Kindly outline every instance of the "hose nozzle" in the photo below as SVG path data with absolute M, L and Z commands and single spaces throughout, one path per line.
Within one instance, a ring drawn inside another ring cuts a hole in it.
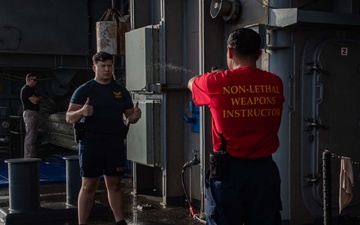
M 188 162 L 184 164 L 183 168 L 189 167 L 191 166 L 200 164 L 200 160 L 198 159 L 197 154 L 198 150 L 196 149 L 193 150 L 194 155 L 193 159 Z

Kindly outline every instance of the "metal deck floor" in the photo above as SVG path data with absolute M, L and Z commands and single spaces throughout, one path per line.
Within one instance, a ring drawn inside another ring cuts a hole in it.
M 5 225 L 14 224 L 18 225 L 22 224 L 53 225 L 77 225 L 77 216 L 76 207 L 68 209 L 63 209 L 66 202 L 66 189 L 65 184 L 47 184 L 40 186 L 40 200 L 41 210 L 26 212 L 16 215 L 0 213 L 0 225 Z M 168 225 L 172 224 L 183 225 L 191 225 L 204 224 L 191 217 L 189 211 L 188 207 L 169 206 L 163 207 L 154 199 L 147 198 L 146 196 L 135 196 L 130 193 L 130 187 L 131 179 L 123 179 L 125 195 L 125 204 L 126 220 L 129 225 Z M 115 224 L 113 216 L 107 204 L 106 191 L 102 183 L 96 198 L 96 202 L 91 219 L 88 224 L 106 225 Z M 0 211 L 5 211 L 9 207 L 8 188 L 0 188 Z
M 9 190 L 8 186 L 0 186 L 0 225 L 19 225 L 23 224 L 34 225 L 77 225 L 77 207 L 70 207 L 66 205 L 66 182 L 59 183 L 52 183 L 40 184 L 40 209 L 33 210 L 19 213 L 13 213 L 9 212 Z M 173 224 L 182 225 L 194 225 L 205 224 L 191 217 L 189 209 L 184 202 L 184 207 L 174 206 L 162 206 L 160 197 L 140 195 L 135 195 L 131 194 L 132 188 L 132 178 L 124 178 L 122 182 L 124 191 L 126 222 L 130 225 L 169 225 Z M 98 191 L 90 220 L 88 224 L 99 225 L 114 225 L 115 221 L 108 205 L 106 190 L 102 180 Z M 45 151 L 42 149 L 40 153 L 45 157 L 58 152 L 63 152 L 65 149 L 58 149 L 55 147 L 47 146 Z M 0 161 L 8 158 L 0 151 Z

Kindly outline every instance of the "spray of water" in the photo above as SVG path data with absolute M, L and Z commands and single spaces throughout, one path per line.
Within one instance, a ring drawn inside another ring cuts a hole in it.
M 196 73 L 190 70 L 183 67 L 174 65 L 171 63 L 157 63 L 153 64 L 154 69 L 160 69 L 160 70 L 164 69 L 176 71 L 180 72 L 184 72 L 188 74 L 196 75 Z

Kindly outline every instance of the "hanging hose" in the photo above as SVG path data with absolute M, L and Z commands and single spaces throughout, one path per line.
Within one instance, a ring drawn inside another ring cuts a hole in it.
M 197 214 L 196 213 L 191 201 L 190 197 L 189 197 L 187 189 L 185 184 L 184 179 L 185 170 L 190 167 L 194 165 L 198 165 L 200 162 L 200 161 L 197 157 L 197 155 L 194 150 L 194 158 L 190 161 L 188 162 L 183 165 L 182 170 L 181 176 L 182 186 L 184 190 L 185 196 L 189 206 L 189 210 L 193 218 L 203 223 L 206 223 L 206 221 Z

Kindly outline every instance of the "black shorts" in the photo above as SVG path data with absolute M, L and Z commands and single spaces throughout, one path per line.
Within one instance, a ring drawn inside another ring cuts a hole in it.
M 85 139 L 80 140 L 79 147 L 79 153 L 80 175 L 83 177 L 99 177 L 103 175 L 112 176 L 122 176 L 124 172 L 124 168 L 126 159 L 126 156 L 124 140 L 120 138 L 115 140 L 99 140 L 89 139 L 83 138 Z

